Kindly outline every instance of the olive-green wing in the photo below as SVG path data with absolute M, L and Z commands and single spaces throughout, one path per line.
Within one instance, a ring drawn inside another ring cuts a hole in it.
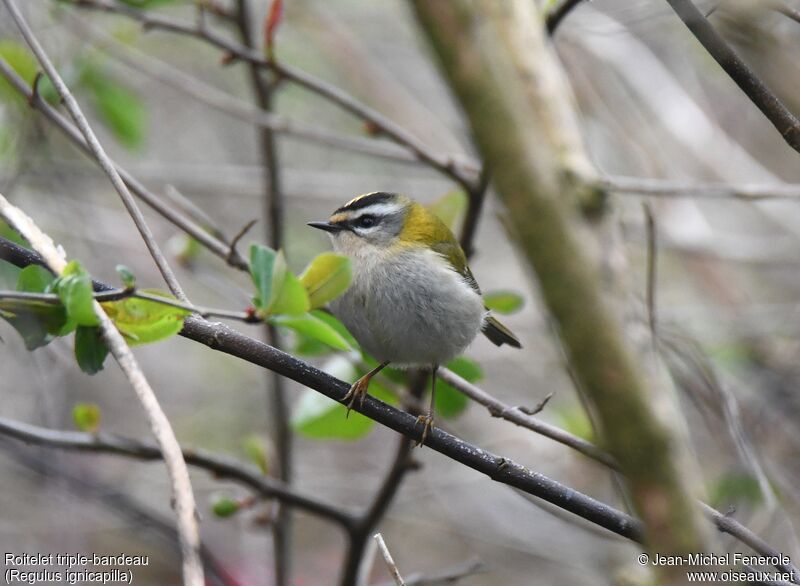
M 467 263 L 467 260 L 462 248 L 456 241 L 451 242 L 443 241 L 432 244 L 432 249 L 444 257 L 455 271 L 480 295 L 481 291 Z
M 432 246 L 433 250 L 443 256 L 449 263 L 480 296 L 481 293 L 479 286 L 467 264 L 467 259 L 461 247 L 457 242 L 439 242 Z M 509 329 L 493 316 L 489 315 L 485 319 L 482 331 L 491 342 L 498 346 L 506 344 L 516 348 L 522 348 L 519 340 Z

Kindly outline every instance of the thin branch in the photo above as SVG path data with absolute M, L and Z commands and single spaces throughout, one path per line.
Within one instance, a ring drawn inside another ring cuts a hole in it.
M 747 96 L 769 120 L 779 132 L 789 146 L 800 153 L 800 121 L 740 57 L 708 21 L 691 0 L 666 0 L 699 42 Z
M 182 448 L 186 464 L 205 470 L 222 479 L 230 479 L 248 487 L 265 498 L 273 498 L 293 507 L 332 521 L 347 529 L 355 521 L 352 515 L 341 509 L 310 496 L 302 495 L 279 481 L 261 474 L 258 470 L 227 457 L 192 448 Z M 163 459 L 162 451 L 154 444 L 103 433 L 90 433 L 54 430 L 0 417 L 0 433 L 31 444 L 76 451 L 112 454 L 141 460 L 154 461 Z
M 198 241 L 216 255 L 240 270 L 247 270 L 249 264 L 236 253 L 230 258 L 230 245 L 218 239 L 193 221 L 178 213 L 166 204 L 157 196 L 121 167 L 117 166 L 117 171 L 134 194 L 151 207 L 163 217 Z M 78 130 L 65 118 L 36 94 L 16 73 L 5 60 L 0 57 L 0 73 L 18 93 L 25 97 L 31 107 L 40 112 L 52 123 L 76 146 L 96 162 L 90 148 Z
M 166 283 L 175 296 L 185 301 L 189 301 L 163 254 L 142 213 L 111 159 L 108 156 L 93 131 L 74 97 L 45 52 L 39 41 L 18 9 L 14 0 L 3 0 L 22 35 L 54 86 L 61 100 L 78 127 L 92 153 L 118 193 Z
M 638 542 L 642 540 L 641 523 L 637 520 L 543 475 L 529 470 L 512 461 L 476 447 L 436 427 L 428 435 L 425 445 L 451 459 L 488 476 L 493 480 L 513 487 L 527 494 L 540 498 L 612 532 Z M 332 399 L 341 402 L 350 385 L 290 355 L 237 332 L 224 325 L 195 318 L 186 319 L 181 335 L 216 350 L 279 373 Z M 401 411 L 368 395 L 363 405 L 353 405 L 356 411 L 412 440 L 419 440 L 422 432 L 415 416 Z M 764 556 L 772 556 L 777 551 L 748 529 L 733 519 L 701 504 L 703 509 L 720 531 L 730 534 Z M 0 236 L 0 258 L 20 267 L 43 263 L 40 257 L 28 250 Z M 461 384 L 457 378 L 445 378 L 447 371 L 440 367 L 439 373 L 442 379 L 455 386 Z M 581 452 L 599 461 L 590 450 Z M 96 289 L 111 288 L 95 282 Z M 568 439 L 562 443 L 571 447 L 574 442 Z M 492 397 L 488 398 L 496 404 L 507 407 Z M 479 389 L 479 394 L 489 395 Z
M 293 67 L 263 57 L 259 52 L 218 34 L 209 27 L 202 28 L 192 24 L 132 8 L 113 0 L 71 0 L 74 5 L 123 15 L 139 22 L 148 30 L 158 29 L 196 38 L 213 45 L 227 54 L 227 61 L 237 60 L 252 64 L 262 69 L 271 70 L 274 74 L 322 97 L 377 128 L 384 135 L 407 148 L 420 160 L 469 189 L 475 184 L 474 175 L 461 168 L 460 162 L 450 155 L 438 153 L 400 125 L 359 101 L 340 88 Z
M 657 231 L 655 219 L 652 208 L 648 202 L 643 202 L 642 206 L 645 217 L 645 222 L 647 238 L 647 270 L 646 293 L 648 323 L 653 344 L 656 345 L 658 338 L 656 329 L 657 325 L 656 300 L 657 280 L 657 262 L 658 258 L 657 237 Z
M 800 24 L 800 11 L 797 10 L 787 5 L 783 2 L 779 0 L 774 6 L 774 10 L 775 10 L 794 21 Z
M 414 445 L 408 437 L 400 437 L 393 460 L 370 504 L 356 522 L 351 533 L 340 583 L 344 586 L 358 583 L 358 578 L 363 572 L 364 561 L 370 536 L 389 509 L 407 473 L 417 468 L 410 456 Z M 420 399 L 425 393 L 429 377 L 427 371 L 419 370 L 412 374 L 407 395 L 403 402 L 410 414 L 417 416 L 423 413 L 422 407 L 418 405 Z
M 200 555 L 200 541 L 196 507 L 188 470 L 173 430 L 154 393 L 125 340 L 98 303 L 93 301 L 93 309 L 99 321 L 99 327 L 103 340 L 133 388 L 144 411 L 152 432 L 159 444 L 169 474 L 182 551 L 184 585 L 189 586 L 202 586 L 204 582 L 202 561 Z M 10 225 L 27 239 L 53 272 L 57 275 L 61 275 L 67 264 L 62 252 L 58 250 L 52 240 L 40 230 L 30 218 L 0 195 L 0 214 Z
M 444 367 L 439 367 L 438 372 L 439 378 L 454 387 L 474 401 L 487 408 L 491 415 L 505 420 L 544 436 L 569 447 L 588 457 L 614 469 L 618 467 L 610 455 L 593 444 L 525 413 L 520 407 L 514 407 L 505 403 L 464 379 L 452 371 Z
M 545 15 L 545 22 L 547 33 L 551 36 L 555 34 L 556 30 L 570 12 L 578 6 L 583 0 L 561 0 L 556 6 Z
M 109 35 L 87 24 L 83 19 L 76 17 L 74 23 L 100 47 L 124 65 L 183 93 L 211 107 L 236 119 L 289 136 L 315 143 L 400 163 L 420 164 L 421 160 L 407 149 L 395 143 L 384 140 L 339 134 L 277 113 L 264 111 L 183 71 L 132 47 L 121 43 Z M 460 164 L 466 172 L 478 173 L 478 164 L 463 156 Z
M 377 533 L 373 536 L 378 546 L 378 548 L 386 564 L 390 574 L 392 577 L 396 586 L 406 586 L 406 584 L 381 534 Z
M 150 301 L 156 303 L 185 310 L 205 318 L 213 317 L 238 320 L 248 323 L 260 323 L 261 319 L 248 312 L 209 308 L 186 303 L 167 297 L 133 289 L 117 289 L 113 290 L 95 293 L 93 298 L 100 303 L 122 300 L 128 298 L 136 298 Z M 7 290 L 0 290 L 0 299 L 14 299 L 26 301 L 36 301 L 54 304 L 62 304 L 61 298 L 57 294 L 47 293 L 41 293 Z
M 285 208 L 278 148 L 273 131 L 268 127 L 260 127 L 258 135 L 263 181 L 262 213 L 264 220 L 266 240 L 275 251 L 283 247 L 284 241 L 284 224 Z M 283 483 L 290 484 L 293 476 L 293 439 L 289 421 L 290 416 L 284 379 L 273 372 L 268 372 L 267 388 L 270 411 L 271 434 L 277 453 L 277 472 Z M 279 506 L 272 527 L 276 586 L 285 586 L 291 582 L 291 549 L 292 519 L 289 510 Z M 268 79 L 264 76 L 269 72 L 261 70 L 255 63 L 249 62 L 247 66 L 253 93 L 260 111 L 272 115 L 273 95 L 278 83 L 277 79 Z M 242 42 L 249 50 L 254 51 L 257 45 L 251 25 L 250 5 L 248 0 L 237 0 L 235 24 Z M 266 343 L 279 348 L 280 334 L 275 326 L 267 323 L 265 329 Z
M 800 184 L 762 184 L 758 183 L 733 185 L 724 183 L 687 180 L 668 180 L 620 176 L 608 176 L 597 180 L 598 185 L 602 188 L 615 193 L 639 195 L 658 197 L 684 197 L 706 199 L 735 199 L 747 201 L 756 201 L 774 199 L 800 199 Z

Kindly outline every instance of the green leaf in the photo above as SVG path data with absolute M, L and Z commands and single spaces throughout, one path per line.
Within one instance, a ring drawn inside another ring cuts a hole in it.
M 254 244 L 250 248 L 250 271 L 256 290 L 256 296 L 252 299 L 255 307 L 260 310 L 267 308 L 271 299 L 274 267 L 276 258 L 276 252 L 266 246 Z
M 451 230 L 455 231 L 467 208 L 468 199 L 465 193 L 459 190 L 455 190 L 448 193 L 438 199 L 428 206 L 430 210 L 442 220 Z
M 77 362 L 82 371 L 90 375 L 95 374 L 103 369 L 103 365 L 108 353 L 108 349 L 101 337 L 99 327 L 94 327 L 78 326 L 75 333 L 74 350 Z
M 131 150 L 140 147 L 144 141 L 147 113 L 144 101 L 134 92 L 111 76 L 99 66 L 96 60 L 89 59 L 82 61 L 79 82 L 89 93 L 92 99 L 92 104 L 103 124 L 108 128 L 119 143 Z
M 54 275 L 50 271 L 39 265 L 29 265 L 20 271 L 17 284 L 17 290 L 25 292 L 43 293 L 47 291 L 55 279 Z
M 22 337 L 26 348 L 30 351 L 47 344 L 52 340 L 54 336 L 61 335 L 68 320 L 66 312 L 62 305 L 38 301 L 34 301 L 7 299 L 0 299 L 0 316 L 7 321 Z
M 134 289 L 136 284 L 136 279 L 134 275 L 131 270 L 127 267 L 123 265 L 117 265 L 116 270 L 118 273 L 125 288 Z
M 175 335 L 181 331 L 185 317 L 191 313 L 187 310 L 144 299 L 132 297 L 121 300 L 101 303 L 104 309 L 131 346 L 151 343 L 163 340 Z M 171 295 L 155 290 L 144 289 L 143 292 L 171 299 L 175 299 Z
M 359 349 L 359 345 L 357 341 L 340 320 L 330 313 L 322 310 L 317 309 L 310 311 L 311 315 L 324 322 L 338 333 L 347 343 L 352 348 Z
M 347 416 L 347 410 L 345 406 L 311 389 L 306 389 L 297 404 L 291 420 L 292 428 L 303 436 L 313 439 L 329 439 L 356 440 L 368 434 L 374 425 L 374 421 L 354 411 Z M 356 377 L 356 371 L 352 364 L 341 356 L 329 362 L 324 369 L 332 375 L 350 381 Z M 397 404 L 396 397 L 374 380 L 370 383 L 369 392 L 372 396 L 391 404 Z
M 308 313 L 300 316 L 279 315 L 270 317 L 270 323 L 292 329 L 306 336 L 313 338 L 330 346 L 336 349 L 346 351 L 351 350 L 346 339 L 339 334 L 335 329 L 322 320 Z
M 501 314 L 511 314 L 520 310 L 524 303 L 522 296 L 513 292 L 500 291 L 484 294 L 484 302 L 487 308 Z
M 65 308 L 59 304 L 38 301 L 3 299 L 0 302 L 0 316 L 7 320 L 18 332 L 22 337 L 27 349 L 32 350 L 45 345 L 51 341 L 53 337 L 67 332 L 63 332 L 67 323 L 67 314 Z M 36 265 L 32 265 L 20 270 L 17 281 L 17 291 L 39 293 L 48 292 L 51 284 L 54 280 L 54 276 L 44 268 Z
M 60 277 L 53 283 L 53 289 L 59 296 L 66 309 L 69 320 L 80 326 L 94 326 L 99 324 L 99 320 L 94 311 L 92 282 L 90 276 L 83 268 L 78 261 L 71 261 L 67 266 Z
M 259 437 L 255 435 L 251 435 L 245 438 L 242 445 L 247 456 L 260 470 L 266 476 L 269 472 L 269 462 L 267 448 L 264 441 Z
M 436 385 L 435 411 L 438 416 L 447 419 L 456 417 L 465 411 L 469 404 L 468 397 L 441 379 L 437 379 Z M 469 382 L 474 383 L 483 378 L 483 372 L 480 366 L 474 361 L 465 357 L 459 357 L 447 364 L 447 368 L 454 372 Z
M 311 309 L 308 294 L 300 281 L 286 266 L 285 258 L 282 251 L 278 251 L 276 255 L 273 270 L 273 275 L 271 299 L 267 307 L 266 314 L 271 315 L 279 314 L 298 315 L 304 314 Z
M 350 261 L 347 257 L 330 252 L 326 252 L 315 257 L 300 277 L 301 282 L 307 291 L 312 309 L 319 308 L 344 293 L 350 285 L 352 277 L 352 270 Z
M 101 412 L 98 405 L 89 403 L 79 403 L 74 406 L 72 413 L 73 421 L 77 429 L 81 431 L 93 433 L 99 430 L 101 418 Z
M 222 518 L 226 518 L 232 516 L 240 510 L 241 506 L 239 502 L 229 497 L 217 496 L 212 500 L 212 510 L 215 516 Z

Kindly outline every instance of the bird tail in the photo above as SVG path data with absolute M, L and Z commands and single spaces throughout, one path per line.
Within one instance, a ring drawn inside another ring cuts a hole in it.
M 482 331 L 485 336 L 493 343 L 498 346 L 506 344 L 516 348 L 521 348 L 521 344 L 518 338 L 505 326 L 494 317 L 490 315 L 485 319 Z

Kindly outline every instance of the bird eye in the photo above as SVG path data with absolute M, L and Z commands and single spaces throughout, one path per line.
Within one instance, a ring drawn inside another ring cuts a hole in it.
M 371 227 L 375 225 L 377 220 L 375 216 L 366 214 L 360 217 L 356 221 L 357 226 L 363 228 L 367 228 Z

